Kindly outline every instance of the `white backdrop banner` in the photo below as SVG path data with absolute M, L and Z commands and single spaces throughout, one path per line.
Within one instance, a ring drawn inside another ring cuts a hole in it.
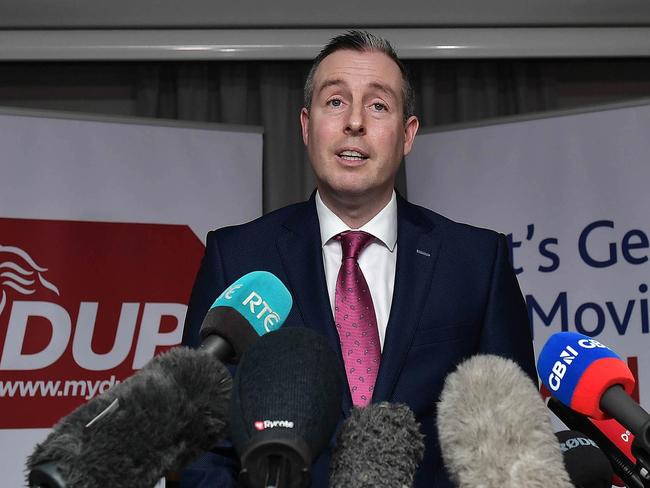
M 204 250 L 203 240 L 209 229 L 250 220 L 262 214 L 262 132 L 206 124 L 200 125 L 163 124 L 142 120 L 80 120 L 69 116 L 0 111 L 0 344 L 0 451 L 4 486 L 23 486 L 25 460 L 36 442 L 42 441 L 56 421 L 81 404 L 132 374 L 158 353 L 180 342 L 189 293 Z
M 650 180 L 650 104 L 596 110 L 595 111 L 453 129 L 419 135 L 406 166 L 409 199 L 458 221 L 497 230 L 509 236 L 513 264 L 525 297 L 533 329 L 536 355 L 551 334 L 560 331 L 575 331 L 594 337 L 614 350 L 627 361 L 638 380 L 639 389 L 635 394 L 645 408 L 650 409 L 650 325 L 648 304 L 650 275 L 650 194 L 648 187 Z

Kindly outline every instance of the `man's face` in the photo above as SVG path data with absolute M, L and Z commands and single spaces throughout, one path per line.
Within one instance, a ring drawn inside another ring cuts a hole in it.
M 410 151 L 418 126 L 417 117 L 410 117 L 405 123 L 403 107 L 402 75 L 396 63 L 385 54 L 378 52 L 360 52 L 352 50 L 339 50 L 323 59 L 315 73 L 311 109 L 303 108 L 301 112 L 302 135 L 318 182 L 319 189 L 325 200 L 328 196 L 339 201 L 359 197 L 387 200 L 392 193 L 395 177 L 403 156 Z

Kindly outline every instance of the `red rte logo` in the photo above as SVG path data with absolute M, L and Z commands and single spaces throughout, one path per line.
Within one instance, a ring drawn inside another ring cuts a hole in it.
M 265 429 L 264 422 L 262 421 L 257 421 L 253 423 L 256 430 L 261 431 Z
M 187 226 L 171 225 L 12 219 L 0 218 L 0 400 L 3 405 L 0 428 L 47 428 L 81 404 L 132 374 L 155 355 L 180 343 L 188 298 L 204 249 L 203 244 Z

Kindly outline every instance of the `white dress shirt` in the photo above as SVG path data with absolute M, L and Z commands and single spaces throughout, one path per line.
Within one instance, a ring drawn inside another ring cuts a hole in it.
M 316 208 L 320 226 L 323 260 L 328 293 L 333 316 L 335 316 L 335 296 L 336 282 L 342 259 L 341 243 L 333 238 L 342 232 L 350 230 L 361 230 L 372 235 L 376 238 L 361 252 L 358 262 L 369 287 L 374 305 L 378 328 L 380 343 L 382 350 L 389 317 L 394 287 L 397 252 L 397 210 L 396 195 L 394 191 L 391 200 L 377 215 L 359 229 L 351 229 L 324 204 L 318 192 L 316 194 Z

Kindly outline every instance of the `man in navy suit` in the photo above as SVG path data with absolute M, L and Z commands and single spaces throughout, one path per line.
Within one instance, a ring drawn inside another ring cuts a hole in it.
M 244 274 L 256 270 L 269 270 L 285 283 L 295 302 L 285 326 L 307 326 L 324 335 L 336 351 L 342 352 L 336 324 L 337 276 L 342 256 L 340 234 L 359 229 L 373 236 L 357 260 L 368 285 L 374 306 L 381 354 L 372 400 L 405 403 L 413 410 L 425 436 L 426 452 L 415 479 L 415 487 L 451 487 L 441 459 L 435 426 L 436 404 L 445 378 L 461 360 L 475 354 L 488 353 L 511 357 L 536 381 L 532 342 L 525 304 L 509 261 L 505 236 L 491 231 L 455 223 L 431 211 L 409 203 L 394 192 L 395 178 L 403 157 L 410 152 L 419 124 L 413 113 L 413 93 L 405 69 L 388 42 L 364 32 L 353 31 L 333 39 L 316 58 L 305 87 L 305 105 L 300 114 L 302 134 L 319 187 L 309 201 L 275 211 L 247 224 L 221 229 L 208 234 L 206 252 L 198 274 L 187 315 L 184 343 L 197 346 L 199 326 L 208 308 L 223 289 Z M 326 487 L 329 452 L 315 461 L 312 487 Z M 206 465 L 187 470 L 184 485 L 197 486 L 209 477 Z M 348 415 L 353 403 L 348 387 L 342 404 L 342 418 Z M 215 486 L 229 486 L 224 475 L 213 468 Z M 221 466 L 224 461 L 213 454 L 212 466 Z

